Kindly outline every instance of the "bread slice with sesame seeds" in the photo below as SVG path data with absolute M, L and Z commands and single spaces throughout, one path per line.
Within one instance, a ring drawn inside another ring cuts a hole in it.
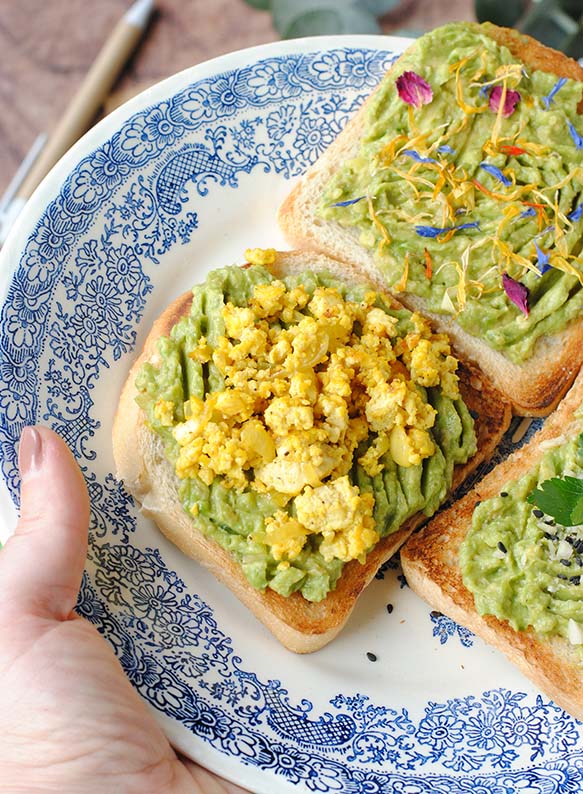
M 486 341 L 477 316 L 472 334 L 457 320 L 461 303 L 453 308 L 451 294 L 456 301 L 459 296 L 451 285 L 448 293 L 449 305 L 446 311 L 430 309 L 426 298 L 418 291 L 407 291 L 407 253 L 402 242 L 397 247 L 385 230 L 379 243 L 382 255 L 362 243 L 361 230 L 344 217 L 341 224 L 337 210 L 333 216 L 322 217 L 322 200 L 327 187 L 343 166 L 358 157 L 366 133 L 373 144 L 380 133 L 378 120 L 367 128 L 367 116 L 382 88 L 401 74 L 405 58 L 419 47 L 419 39 L 393 65 L 380 85 L 314 165 L 299 180 L 279 210 L 279 223 L 290 244 L 297 248 L 308 248 L 330 256 L 352 262 L 367 273 L 384 272 L 387 285 L 404 305 L 431 318 L 436 328 L 448 334 L 465 360 L 476 362 L 493 385 L 511 401 L 515 414 L 545 416 L 551 412 L 568 389 L 583 362 L 583 314 L 568 319 L 566 326 L 558 330 L 550 327 L 537 339 L 530 356 L 519 362 Z M 516 31 L 497 27 L 489 24 L 459 23 L 457 29 L 479 31 L 504 47 L 529 70 L 536 70 L 583 83 L 583 68 L 573 60 Z M 437 70 L 447 63 L 449 48 L 435 46 L 432 57 Z M 505 302 L 505 312 L 513 312 L 520 319 L 520 313 L 506 297 L 499 281 L 500 301 Z M 434 254 L 432 265 L 433 278 L 444 263 Z M 534 243 L 530 244 L 526 256 L 536 266 Z M 422 281 L 423 255 L 418 253 L 418 282 Z M 480 243 L 479 233 L 472 229 L 471 243 Z M 570 252 L 577 255 L 582 247 L 580 241 Z M 502 269 L 503 258 L 501 253 L 495 265 Z M 576 110 L 583 114 L 583 95 Z M 396 275 L 398 267 L 403 271 L 403 279 Z M 419 169 L 419 162 L 411 164 L 410 169 Z M 427 235 L 437 227 L 425 227 Z M 379 218 L 370 210 L 372 222 Z M 576 201 L 580 188 L 573 188 Z M 403 150 L 410 144 L 401 142 L 400 146 Z M 529 207 L 531 215 L 539 210 Z M 552 101 L 559 101 L 560 91 Z M 356 202 L 365 196 L 354 196 Z M 581 262 L 576 265 L 583 274 Z M 444 108 L 444 123 L 448 109 Z M 342 205 L 327 204 L 328 208 Z
M 583 371 L 556 410 L 529 442 L 497 466 L 467 495 L 431 520 L 420 532 L 411 537 L 401 550 L 401 561 L 408 585 L 434 609 L 444 613 L 476 634 L 502 652 L 543 692 L 577 719 L 583 719 L 583 700 L 581 684 L 583 677 L 583 652 L 564 636 L 536 633 L 531 626 L 524 630 L 514 630 L 509 623 L 490 614 L 478 614 L 473 593 L 465 586 L 460 565 L 460 549 L 472 524 L 473 514 L 478 504 L 499 495 L 506 496 L 511 484 L 534 469 L 547 451 L 580 435 L 583 426 L 581 416 L 573 413 L 582 406 L 583 398 Z M 513 553 L 513 549 L 498 545 L 500 559 Z M 583 631 L 579 631 L 578 643 L 583 640 Z
M 179 482 L 172 464 L 167 460 L 162 439 L 148 427 L 144 411 L 136 404 L 136 377 L 143 363 L 159 361 L 158 340 L 169 333 L 178 320 L 189 312 L 192 295 L 188 293 L 179 297 L 156 320 L 141 352 L 131 369 L 120 397 L 113 428 L 113 448 L 118 476 L 140 505 L 143 515 L 154 520 L 164 535 L 187 555 L 210 570 L 273 634 L 287 648 L 298 653 L 308 653 L 319 649 L 332 640 L 346 623 L 359 596 L 383 563 L 390 558 L 416 527 L 428 519 L 420 512 L 408 520 L 395 532 L 381 539 L 368 554 L 364 564 L 354 560 L 346 564 L 335 588 L 321 602 L 310 602 L 297 592 L 285 597 L 268 588 L 262 591 L 252 587 L 238 564 L 228 551 L 200 531 L 196 518 L 186 512 L 178 494 Z M 454 466 L 452 490 L 457 488 L 481 462 L 489 458 L 509 424 L 511 411 L 509 405 L 474 366 L 460 367 L 460 390 L 466 404 L 476 417 L 477 452 L 467 463 Z M 275 277 L 324 270 L 349 283 L 364 283 L 379 291 L 379 282 L 364 277 L 354 268 L 323 256 L 305 252 L 278 253 L 269 268 Z M 399 305 L 388 296 L 392 306 Z

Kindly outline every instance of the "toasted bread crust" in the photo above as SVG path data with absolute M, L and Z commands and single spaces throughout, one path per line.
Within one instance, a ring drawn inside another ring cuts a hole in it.
M 543 638 L 532 631 L 516 631 L 506 622 L 489 615 L 482 616 L 477 613 L 472 593 L 464 586 L 458 560 L 460 546 L 471 525 L 475 503 L 495 496 L 501 492 L 509 481 L 517 479 L 538 463 L 544 453 L 541 442 L 579 432 L 579 424 L 573 419 L 573 413 L 583 400 L 583 371 L 557 410 L 528 444 L 517 451 L 498 466 L 461 500 L 429 522 L 427 526 L 407 542 L 401 550 L 401 561 L 409 586 L 435 609 L 439 610 L 466 627 L 500 650 L 529 678 L 544 692 L 563 708 L 579 719 L 583 719 L 583 692 L 581 686 L 583 674 L 583 662 L 568 641 L 560 637 Z
M 263 592 L 252 588 L 231 555 L 197 529 L 196 521 L 184 511 L 177 493 L 177 482 L 172 467 L 165 461 L 161 440 L 145 425 L 145 415 L 134 400 L 137 394 L 135 378 L 143 363 L 157 360 L 157 339 L 168 334 L 175 323 L 190 310 L 191 294 L 187 293 L 172 303 L 154 323 L 141 354 L 132 366 L 121 395 L 113 427 L 113 448 L 118 474 L 127 489 L 142 505 L 142 512 L 155 520 L 162 532 L 186 554 L 209 568 L 267 627 L 290 650 L 301 653 L 317 650 L 333 639 L 346 622 L 360 594 L 379 569 L 426 518 L 422 515 L 414 516 L 397 532 L 381 540 L 368 555 L 364 566 L 355 560 L 346 565 L 335 589 L 320 603 L 310 603 L 297 592 L 286 598 L 268 588 Z M 478 452 L 471 461 L 454 470 L 454 487 L 460 484 L 472 470 L 491 454 L 510 421 L 510 406 L 486 382 L 476 369 L 470 366 L 463 371 L 462 392 L 468 406 L 479 414 L 477 422 Z M 342 277 L 363 280 L 361 275 L 338 262 L 311 254 L 290 252 L 279 255 L 272 269 L 275 276 L 309 268 L 330 270 Z
M 583 321 L 574 320 L 561 332 L 541 338 L 536 343 L 533 355 L 523 364 L 516 364 L 478 338 L 469 334 L 453 319 L 427 311 L 423 299 L 407 292 L 398 294 L 398 299 L 411 310 L 421 312 L 431 319 L 436 329 L 448 333 L 460 355 L 467 361 L 475 361 L 494 386 L 508 398 L 516 414 L 545 417 L 555 408 L 572 383 L 583 362 Z M 278 220 L 287 240 L 295 247 L 311 249 L 332 257 L 351 261 L 371 276 L 378 272 L 373 255 L 358 243 L 358 233 L 337 223 L 324 221 L 316 215 L 322 192 L 340 163 L 355 157 L 360 147 L 360 138 L 364 125 L 368 105 L 373 93 L 315 164 L 298 182 L 279 209 Z M 530 37 L 512 30 L 488 24 L 479 27 L 499 44 L 505 46 L 529 67 L 583 82 L 583 67 L 567 56 L 543 45 Z M 399 72 L 399 58 L 388 72 Z M 583 114 L 583 94 L 577 110 Z

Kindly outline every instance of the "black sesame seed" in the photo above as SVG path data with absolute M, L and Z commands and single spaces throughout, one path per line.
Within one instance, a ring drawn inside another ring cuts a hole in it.
M 568 579 L 568 577 L 562 574 L 558 574 L 557 578 L 562 580 L 567 581 Z
M 504 498 L 507 497 L 508 497 L 508 493 L 504 491 L 503 490 L 500 494 L 500 496 Z
M 474 509 L 475 509 L 480 505 L 481 505 L 482 502 L 479 500 L 477 501 L 476 501 L 474 505 Z
M 392 603 L 388 603 L 386 607 L 388 613 L 390 614 L 392 613 L 394 608 Z
M 575 539 L 571 536 L 567 536 L 565 539 L 567 543 L 568 543 L 572 546 L 574 545 L 575 541 Z
M 576 585 L 580 585 L 581 580 L 581 576 L 579 575 L 574 576 L 570 577 L 569 581 L 573 584 Z
M 583 551 L 583 540 L 580 539 L 574 544 L 574 548 L 577 553 L 582 553 Z
M 368 651 L 366 655 L 368 660 L 372 662 L 376 662 L 377 660 L 377 656 L 373 653 Z
M 434 610 L 432 612 L 431 610 L 430 616 L 433 618 L 437 618 L 441 617 L 443 613 L 439 612 L 441 611 Z
M 553 537 L 549 532 L 545 532 L 544 534 L 544 538 L 548 540 L 552 540 L 553 538 Z
M 549 526 L 554 526 L 556 525 L 556 521 L 553 519 L 545 519 L 544 523 L 548 525 Z
M 538 509 L 533 509 L 533 515 L 537 518 L 542 518 L 544 515 L 543 511 L 537 508 Z
M 503 542 L 501 541 L 499 541 L 497 545 L 497 548 L 502 552 L 505 554 L 507 553 L 507 549 Z
M 567 567 L 572 565 L 572 561 L 569 559 L 561 559 L 560 562 L 563 565 Z

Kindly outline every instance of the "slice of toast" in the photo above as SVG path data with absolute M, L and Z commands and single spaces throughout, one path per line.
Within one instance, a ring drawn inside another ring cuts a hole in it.
M 567 711 L 579 719 L 583 719 L 583 696 L 581 686 L 583 674 L 583 658 L 569 641 L 560 636 L 543 637 L 532 630 L 516 631 L 507 622 L 490 615 L 481 615 L 476 611 L 473 594 L 464 586 L 458 561 L 459 549 L 471 524 L 475 503 L 501 494 L 509 482 L 519 478 L 539 462 L 545 451 L 556 440 L 561 443 L 581 431 L 581 420 L 574 418 L 573 413 L 583 402 L 583 372 L 578 377 L 560 405 L 530 442 L 513 454 L 491 472 L 466 496 L 430 521 L 428 525 L 410 539 L 401 550 L 401 562 L 408 583 L 432 608 L 442 612 L 469 629 L 500 650 L 538 687 Z
M 583 321 L 579 318 L 570 322 L 562 331 L 540 337 L 535 346 L 533 355 L 519 365 L 480 338 L 469 333 L 450 315 L 431 312 L 427 309 L 424 299 L 407 291 L 399 291 L 397 297 L 406 307 L 430 317 L 436 329 L 448 333 L 460 356 L 467 361 L 475 361 L 492 384 L 511 401 L 515 414 L 545 416 L 554 409 L 571 384 L 583 361 Z M 371 274 L 378 272 L 374 252 L 359 243 L 360 230 L 321 218 L 317 213 L 325 188 L 340 165 L 357 157 L 365 127 L 367 108 L 374 96 L 374 92 L 316 163 L 298 182 L 279 210 L 279 223 L 290 244 L 298 248 L 308 248 L 330 256 L 352 262 L 361 269 Z M 516 31 L 487 24 L 478 28 L 498 43 L 506 47 L 528 67 L 583 82 L 583 68 L 573 60 Z M 385 80 L 394 78 L 402 69 L 399 58 L 389 71 Z M 583 113 L 583 96 L 577 111 Z M 439 261 L 434 260 L 433 269 L 439 268 Z M 408 52 L 416 48 L 414 43 Z
M 388 560 L 418 525 L 427 520 L 423 513 L 413 517 L 398 531 L 382 539 L 369 553 L 364 565 L 355 560 L 346 564 L 336 587 L 319 603 L 309 602 L 297 593 L 284 597 L 270 589 L 256 590 L 249 584 L 237 562 L 222 547 L 198 531 L 195 519 L 184 510 L 177 492 L 178 483 L 173 467 L 165 458 L 161 439 L 146 426 L 144 412 L 137 406 L 135 378 L 143 363 L 157 360 L 157 341 L 160 336 L 167 335 L 173 326 L 190 308 L 191 294 L 187 292 L 170 305 L 155 322 L 140 355 L 132 367 L 121 395 L 113 429 L 113 446 L 118 475 L 127 489 L 141 505 L 143 514 L 153 519 L 165 535 L 186 554 L 204 565 L 238 597 L 288 649 L 300 653 L 313 652 L 331 641 L 347 621 L 358 597 L 383 563 Z M 478 415 L 475 423 L 478 451 L 469 462 L 454 468 L 453 487 L 457 487 L 479 463 L 490 456 L 510 422 L 510 407 L 473 366 L 462 368 L 460 389 L 467 406 Z M 369 281 L 347 266 L 322 256 L 303 252 L 286 252 L 278 255 L 270 270 L 276 277 L 310 270 L 326 270 L 347 281 Z M 370 285 L 378 289 L 378 283 Z

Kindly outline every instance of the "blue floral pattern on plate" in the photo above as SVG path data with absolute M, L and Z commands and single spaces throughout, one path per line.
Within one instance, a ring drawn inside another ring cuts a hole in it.
M 406 706 L 375 704 L 366 692 L 341 693 L 331 697 L 324 713 L 309 699 L 297 700 L 283 680 L 263 679 L 244 665 L 206 600 L 193 592 L 166 563 L 158 549 L 141 546 L 134 505 L 112 473 L 99 468 L 95 435 L 109 432 L 94 394 L 116 362 L 133 350 L 158 269 L 175 248 L 189 245 L 208 221 L 207 205 L 224 191 L 237 191 L 242 177 L 260 171 L 287 180 L 301 174 L 332 141 L 395 57 L 392 53 L 357 47 L 338 48 L 270 57 L 192 82 L 181 90 L 123 120 L 111 137 L 81 159 L 68 175 L 25 243 L 0 314 L 0 437 L 3 477 L 15 502 L 18 494 L 16 443 L 24 424 L 45 421 L 67 440 L 83 468 L 92 501 L 89 561 L 76 608 L 111 642 L 130 680 L 151 705 L 217 751 L 310 792 L 497 793 L 526 789 L 533 794 L 583 790 L 581 726 L 548 700 L 500 687 L 482 693 L 427 702 L 421 715 L 413 716 Z M 425 628 L 443 643 L 456 636 L 462 647 L 472 647 L 472 635 L 442 615 L 432 615 Z M 390 563 L 382 575 L 400 576 L 395 563 Z

